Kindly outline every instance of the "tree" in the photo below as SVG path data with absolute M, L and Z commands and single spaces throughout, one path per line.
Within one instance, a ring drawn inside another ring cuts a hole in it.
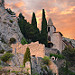
M 25 38 L 25 26 L 27 23 L 26 19 L 25 21 L 23 14 L 22 16 L 22 13 L 20 13 L 18 19 L 18 23 L 21 31 Z
M 40 42 L 46 45 L 44 46 L 47 46 L 47 23 L 45 15 L 45 12 L 43 8 L 42 13 L 43 11 L 42 16 L 42 27 L 41 34 L 41 38 Z
M 28 44 L 28 43 L 24 37 L 23 37 L 21 41 L 22 46 L 23 45 Z
M 69 45 L 69 47 L 65 47 L 65 48 L 62 52 L 62 53 L 65 57 L 66 61 L 71 63 L 71 67 L 72 66 L 74 65 L 75 57 L 75 49 L 70 47 Z
M 36 28 L 37 28 L 37 23 L 35 13 L 33 11 L 32 20 L 31 24 Z
M 19 14 L 19 19 L 24 19 L 24 15 L 23 17 L 22 13 Z
M 1 58 L 1 59 L 3 62 L 7 62 L 8 60 L 14 56 L 13 54 L 9 53 L 5 53 Z
M 23 65 L 25 66 L 25 64 L 28 60 L 29 61 L 31 62 L 30 51 L 30 50 L 27 46 L 26 51 L 24 55 Z
M 15 14 L 10 8 L 8 9 L 7 7 L 6 11 L 11 15 L 15 15 Z
M 37 27 L 37 23 L 35 13 L 33 12 L 31 24 L 34 28 L 34 39 L 31 41 L 37 42 L 35 41 L 39 41 L 39 39 L 40 33 L 38 28 Z

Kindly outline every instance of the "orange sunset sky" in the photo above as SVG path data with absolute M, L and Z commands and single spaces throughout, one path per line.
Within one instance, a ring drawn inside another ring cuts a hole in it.
M 45 9 L 46 13 L 47 22 L 49 18 L 51 18 L 55 27 L 58 29 L 56 30 L 62 32 L 63 35 L 68 38 L 75 39 L 75 0 L 5 0 L 5 7 L 7 8 L 11 8 L 16 14 L 17 15 L 21 12 L 22 14 L 23 12 L 23 14 L 27 20 L 27 21 L 31 22 L 32 13 L 35 12 L 37 19 L 38 23 L 38 27 L 41 28 L 41 23 L 42 13 L 42 9 Z

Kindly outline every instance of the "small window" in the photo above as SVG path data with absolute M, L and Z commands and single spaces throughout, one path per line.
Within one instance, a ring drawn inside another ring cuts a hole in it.
M 50 27 L 48 27 L 48 32 L 50 32 Z
M 49 35 L 48 37 L 48 41 L 51 41 L 51 37 Z

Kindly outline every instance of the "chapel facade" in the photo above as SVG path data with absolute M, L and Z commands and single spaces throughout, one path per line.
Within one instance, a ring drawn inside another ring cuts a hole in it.
M 61 52 L 63 49 L 63 45 L 62 36 L 63 36 L 61 32 L 57 32 L 56 29 L 56 28 L 53 24 L 52 20 L 50 19 L 49 19 L 47 27 L 48 35 L 48 48 L 53 48 L 59 50 Z

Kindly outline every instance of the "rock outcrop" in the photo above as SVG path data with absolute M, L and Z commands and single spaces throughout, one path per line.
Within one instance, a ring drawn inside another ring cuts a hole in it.
M 0 0 L 0 40 L 3 39 L 4 39 L 4 41 L 8 43 L 10 39 L 10 38 L 14 38 L 18 41 L 20 41 L 23 36 L 21 33 L 20 29 L 18 25 L 18 22 L 16 17 L 11 15 L 5 10 L 4 5 L 4 0 Z

